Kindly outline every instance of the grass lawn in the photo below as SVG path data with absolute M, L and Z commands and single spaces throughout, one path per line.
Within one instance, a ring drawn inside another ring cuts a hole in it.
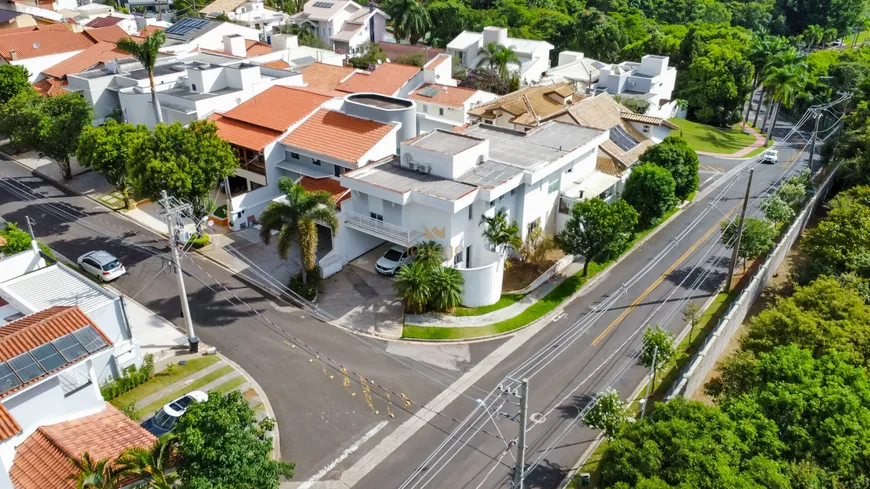
M 139 420 L 153 412 L 157 411 L 162 406 L 187 393 L 197 389 L 229 373 L 233 372 L 233 367 L 226 365 L 202 377 L 187 385 L 172 392 L 136 411 L 133 416 L 134 419 Z
M 583 466 L 577 472 L 568 485 L 566 489 L 577 489 L 581 487 L 580 473 L 590 473 L 590 484 L 586 487 L 598 487 L 600 480 L 599 466 L 609 446 L 608 442 L 605 440 L 600 443 L 596 449 L 587 459 Z
M 159 372 L 149 381 L 119 396 L 111 401 L 111 404 L 120 409 L 125 406 L 131 405 L 190 375 L 215 363 L 221 359 L 217 356 L 206 356 L 189 360 L 185 365 L 175 365 L 172 373 L 168 375 L 165 371 Z
M 452 315 L 457 316 L 476 316 L 486 314 L 509 306 L 521 300 L 524 296 L 520 294 L 503 294 L 499 301 L 491 305 L 473 308 L 459 307 L 458 306 Z
M 225 382 L 209 392 L 226 393 L 233 390 L 246 382 L 246 379 L 241 375 Z
M 682 135 L 688 142 L 690 147 L 695 150 L 715 153 L 732 154 L 752 144 L 755 140 L 753 135 L 743 134 L 739 123 L 729 129 L 724 129 L 702 124 L 684 119 L 674 118 L 668 120 L 680 128 L 672 131 L 672 135 Z

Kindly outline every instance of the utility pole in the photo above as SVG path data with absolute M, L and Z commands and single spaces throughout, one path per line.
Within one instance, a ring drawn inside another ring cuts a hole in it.
M 738 224 L 738 231 L 735 245 L 733 249 L 732 256 L 726 283 L 726 292 L 731 290 L 731 283 L 738 258 L 738 254 L 744 225 L 745 216 L 750 195 L 750 191 L 754 169 L 750 169 L 749 178 L 742 206 L 740 220 Z
M 198 347 L 199 339 L 195 336 L 181 267 L 176 236 L 176 224 L 179 220 L 178 216 L 184 212 L 188 212 L 191 208 L 190 204 L 183 204 L 179 206 L 172 207 L 165 189 L 162 193 L 161 203 L 166 211 L 164 217 L 167 222 L 171 253 L 176 275 L 183 316 L 187 332 L 191 353 L 198 353 Z
M 525 461 L 525 453 L 526 449 L 525 440 L 525 435 L 527 427 L 528 409 L 528 379 L 522 379 L 520 389 L 519 435 L 518 435 L 516 463 L 514 474 L 514 478 L 513 489 L 523 489 L 523 484 Z
M 655 369 L 657 357 L 657 344 L 654 348 L 651 367 L 650 368 L 651 382 L 655 382 Z M 648 382 L 645 396 L 641 408 L 640 419 L 643 419 L 645 413 L 645 409 L 649 399 L 651 388 Z
M 809 162 L 808 166 L 810 170 L 812 176 L 814 174 L 813 165 L 815 153 L 815 149 L 817 138 L 818 138 L 817 133 L 818 133 L 822 110 L 820 109 L 816 109 L 814 125 L 814 128 L 811 141 L 809 155 Z

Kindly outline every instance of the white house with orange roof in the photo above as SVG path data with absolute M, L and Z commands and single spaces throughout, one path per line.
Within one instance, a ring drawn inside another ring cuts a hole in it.
M 30 74 L 29 81 L 33 84 L 42 71 L 80 53 L 94 44 L 94 40 L 81 33 L 73 32 L 67 24 L 53 24 L 21 28 L 0 30 L 0 65 L 8 64 L 26 68 Z
M 310 0 L 305 3 L 302 11 L 290 16 L 290 22 L 300 26 L 308 25 L 312 32 L 332 49 L 350 55 L 354 55 L 363 51 L 369 42 L 378 42 L 383 41 L 386 35 L 386 22 L 391 17 L 370 3 L 368 7 L 351 0 Z
M 395 97 L 403 97 L 424 83 L 424 72 L 419 67 L 395 63 L 384 63 L 376 66 L 370 71 L 359 70 L 347 78 L 337 86 L 336 90 L 348 93 L 375 93 Z

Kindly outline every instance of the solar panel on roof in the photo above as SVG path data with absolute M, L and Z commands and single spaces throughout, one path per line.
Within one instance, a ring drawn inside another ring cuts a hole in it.
M 22 384 L 21 382 L 9 366 L 5 363 L 0 363 L 0 395 Z
M 434 97 L 440 93 L 440 88 L 432 86 L 428 86 L 418 91 L 418 95 L 429 97 Z
M 635 147 L 639 143 L 621 127 L 617 125 L 612 128 L 611 127 L 609 139 L 617 145 L 622 151 L 627 151 Z
M 7 363 L 7 365 L 12 368 L 22 382 L 28 382 L 46 373 L 40 365 L 32 357 L 28 351 L 11 359 Z
M 329 2 L 315 2 L 313 6 L 319 8 L 331 8 L 334 4 L 335 3 Z
M 66 361 L 52 344 L 48 343 L 31 350 L 31 354 L 47 373 L 62 366 L 67 363 Z
M 108 344 L 106 342 L 91 326 L 87 326 L 72 333 L 78 341 L 91 353 L 104 347 Z
M 165 32 L 169 35 L 183 36 L 191 32 L 199 29 L 209 24 L 209 21 L 203 19 L 189 18 L 185 18 L 169 27 Z
M 58 350 L 65 359 L 69 362 L 71 362 L 87 354 L 87 349 L 83 347 L 75 337 L 71 333 L 64 336 L 53 341 L 52 343 Z

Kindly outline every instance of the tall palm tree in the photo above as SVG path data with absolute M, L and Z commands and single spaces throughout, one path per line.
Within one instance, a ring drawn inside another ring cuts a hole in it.
M 335 215 L 336 204 L 329 193 L 325 191 L 309 192 L 286 177 L 279 177 L 278 187 L 286 195 L 286 201 L 271 202 L 262 212 L 260 218 L 261 229 L 260 236 L 264 243 L 270 244 L 272 231 L 278 231 L 277 240 L 277 250 L 281 259 L 286 260 L 294 243 L 300 248 L 303 283 L 307 285 L 307 272 L 316 267 L 316 252 L 318 243 L 317 220 L 331 227 L 333 234 L 338 232 L 338 220 Z
M 478 226 L 485 226 L 483 233 L 483 237 L 486 242 L 494 252 L 499 253 L 506 254 L 508 248 L 517 249 L 522 245 L 522 241 L 520 237 L 520 230 L 516 221 L 508 221 L 507 216 L 507 212 L 505 208 L 500 208 L 492 217 L 482 216 Z
M 432 290 L 432 279 L 433 269 L 428 264 L 421 261 L 414 261 L 409 264 L 401 268 L 396 275 L 397 280 L 394 282 L 393 286 L 397 294 L 402 300 L 405 307 L 405 311 L 411 313 L 421 313 L 431 298 Z
M 419 40 L 424 38 L 431 26 L 431 21 L 428 12 L 421 2 L 414 0 L 389 0 L 384 5 L 384 9 L 391 18 L 391 23 L 397 40 L 401 41 L 407 38 L 410 44 L 416 44 Z
M 744 130 L 752 107 L 753 97 L 765 76 L 767 71 L 771 65 L 771 60 L 782 51 L 786 50 L 788 46 L 786 41 L 782 37 L 766 35 L 753 35 L 751 42 L 748 57 L 755 69 L 754 77 L 750 94 L 749 102 L 747 105 L 743 128 Z M 757 125 L 757 119 L 760 111 L 764 96 L 763 91 L 757 107 L 755 118 L 753 125 Z
M 770 129 L 767 134 L 765 145 L 769 144 L 770 139 L 781 107 L 790 108 L 793 104 L 796 97 L 802 91 L 806 85 L 807 77 L 807 69 L 805 64 L 795 64 L 782 67 L 772 74 L 769 79 L 772 99 L 775 103 L 773 110 L 774 114 Z
M 813 47 L 821 42 L 825 34 L 825 29 L 817 25 L 813 24 L 808 26 L 801 35 L 802 40 L 807 44 L 807 51 L 811 50 Z
M 154 109 L 157 123 L 163 123 L 162 113 L 156 91 L 153 73 L 159 50 L 166 40 L 165 34 L 162 30 L 155 32 L 140 43 L 139 43 L 128 37 L 120 39 L 116 44 L 117 48 L 130 54 L 134 58 L 141 63 L 148 74 Z
M 779 70 L 785 67 L 797 65 L 804 63 L 805 54 L 793 48 L 789 48 L 775 54 L 771 57 L 763 75 L 762 84 L 764 88 L 763 97 L 765 92 L 769 98 L 768 102 L 771 102 L 772 92 L 775 83 L 774 74 Z M 769 104 L 769 106 L 759 130 L 764 131 L 767 126 L 768 119 L 773 110 L 773 104 Z
M 832 42 L 836 39 L 838 35 L 838 29 L 832 27 L 823 29 L 822 37 L 820 41 L 826 45 L 831 42 Z
M 440 311 L 447 311 L 461 304 L 462 299 L 464 279 L 462 275 L 457 269 L 446 267 L 438 267 L 433 273 L 431 277 L 431 297 L 430 301 L 435 308 Z
M 74 481 L 75 489 L 118 489 L 126 477 L 126 473 L 125 469 L 109 459 L 94 460 L 88 452 L 84 452 L 79 459 L 73 458 L 70 459 L 76 469 L 76 473 L 69 476 L 69 480 Z
M 513 63 L 519 64 L 519 59 L 512 48 L 492 42 L 486 45 L 482 54 L 485 61 L 488 62 L 490 69 L 496 69 L 503 78 L 507 77 L 508 71 L 508 64 Z
M 133 448 L 125 450 L 118 459 L 118 463 L 126 473 L 146 481 L 150 489 L 163 489 L 171 487 L 178 479 L 178 475 L 165 473 L 169 468 L 169 460 L 174 450 L 176 439 L 170 435 L 159 439 L 149 448 Z
M 288 24 L 284 25 L 279 28 L 280 32 L 284 34 L 296 35 L 301 46 L 302 45 L 306 45 L 317 39 L 318 39 L 314 31 L 314 27 L 308 22 L 304 22 L 301 24 Z

